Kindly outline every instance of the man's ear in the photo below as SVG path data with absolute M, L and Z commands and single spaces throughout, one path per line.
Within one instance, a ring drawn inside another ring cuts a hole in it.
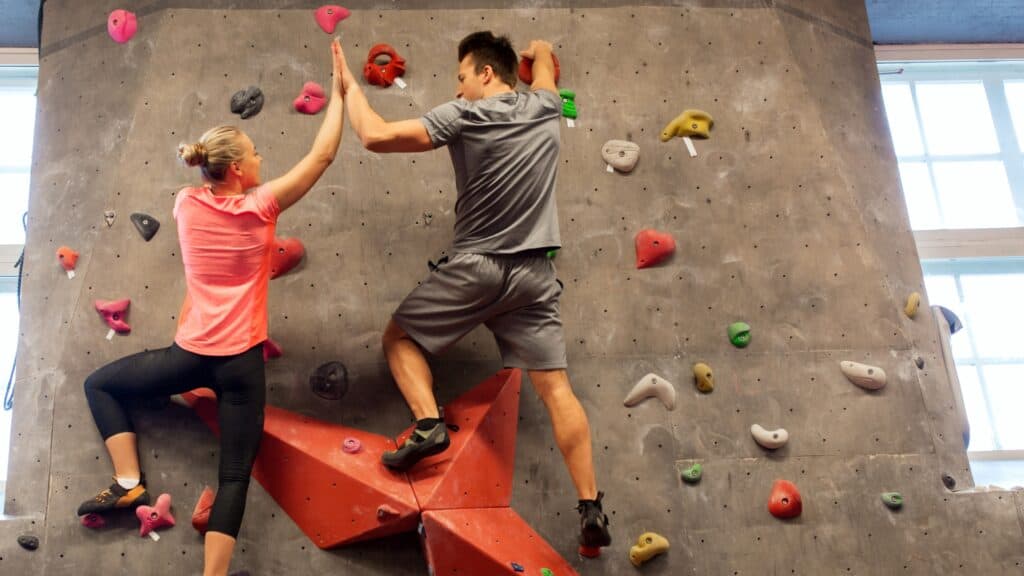
M 484 78 L 483 81 L 486 84 L 493 80 L 496 76 L 493 69 L 490 65 L 485 65 L 483 69 Z

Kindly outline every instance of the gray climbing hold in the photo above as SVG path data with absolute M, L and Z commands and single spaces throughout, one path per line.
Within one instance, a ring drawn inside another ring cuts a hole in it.
M 663 378 L 650 372 L 637 382 L 624 400 L 624 405 L 628 407 L 634 406 L 646 399 L 653 397 L 659 398 L 668 410 L 674 410 L 676 399 L 676 391 L 673 385 Z
M 789 437 L 788 433 L 785 429 L 781 428 L 774 430 L 767 430 L 758 424 L 751 425 L 750 431 L 756 442 L 761 446 L 770 450 L 775 450 L 785 445 L 788 441 Z
M 112 227 L 114 223 L 116 216 L 116 212 L 113 210 L 105 210 L 104 213 L 104 219 L 108 227 Z
M 249 86 L 248 88 L 238 91 L 232 96 L 230 106 L 231 112 L 240 115 L 242 119 L 246 119 L 256 115 L 260 112 L 264 103 L 264 96 L 261 90 L 255 86 Z
M 318 396 L 327 400 L 339 400 L 347 393 L 348 387 L 348 376 L 346 367 L 340 361 L 330 361 L 318 367 L 314 373 L 310 376 L 310 389 Z
M 37 549 L 39 545 L 39 540 L 36 536 L 25 534 L 17 537 L 17 543 L 23 548 L 30 551 L 33 551 Z
M 159 229 L 160 223 L 153 217 L 143 213 L 132 213 L 129 218 L 133 223 L 140 234 L 147 242 L 153 238 Z
M 872 390 L 878 390 L 886 385 L 886 374 L 881 368 L 850 361 L 841 361 L 840 366 L 841 370 L 846 377 L 854 384 L 865 389 Z
M 915 363 L 918 368 L 920 369 L 924 369 L 925 363 L 923 357 L 919 356 L 918 355 L 915 359 Z
M 616 170 L 627 173 L 632 171 L 639 159 L 639 145 L 633 142 L 622 140 L 608 140 L 602 147 L 602 158 Z
M 947 474 L 942 474 L 942 481 L 947 489 L 952 490 L 956 487 L 957 482 L 951 475 Z

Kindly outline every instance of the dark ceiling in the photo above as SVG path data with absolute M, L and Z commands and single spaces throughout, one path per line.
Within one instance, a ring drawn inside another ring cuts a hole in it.
M 875 44 L 958 43 L 1024 43 L 1024 0 L 865 0 Z M 0 0 L 0 47 L 37 47 L 37 32 L 38 0 Z M 105 19 L 106 14 L 98 14 L 96 18 Z M 294 0 L 281 3 L 295 5 Z

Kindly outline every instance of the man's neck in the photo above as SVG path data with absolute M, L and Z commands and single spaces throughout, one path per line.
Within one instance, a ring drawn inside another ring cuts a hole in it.
M 514 92 L 514 90 L 508 85 L 504 83 L 495 83 L 497 84 L 485 86 L 483 92 L 483 98 L 487 98 L 504 93 Z

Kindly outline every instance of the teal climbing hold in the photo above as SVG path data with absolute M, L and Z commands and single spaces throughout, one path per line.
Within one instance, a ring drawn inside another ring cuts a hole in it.
M 886 492 L 881 494 L 881 500 L 889 509 L 897 510 L 901 508 L 903 504 L 903 498 L 901 494 L 897 492 Z
M 728 335 L 730 340 L 733 345 L 739 348 L 744 348 L 750 343 L 751 337 L 750 331 L 751 327 L 747 324 L 743 322 L 737 322 L 732 324 L 728 328 Z
M 687 483 L 692 484 L 698 483 L 702 477 L 702 465 L 699 463 L 695 463 L 681 472 L 681 476 L 682 480 Z
M 562 115 L 567 118 L 574 119 L 578 117 L 577 109 L 574 101 L 576 96 L 575 92 L 567 89 L 559 89 L 559 94 L 563 102 Z

